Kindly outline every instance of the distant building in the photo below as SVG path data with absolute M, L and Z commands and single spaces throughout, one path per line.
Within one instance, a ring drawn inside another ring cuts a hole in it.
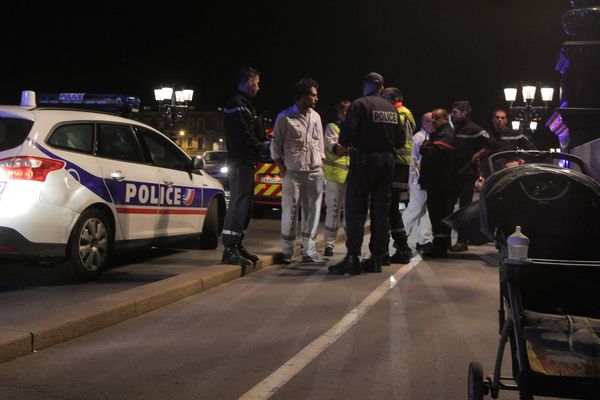
M 183 116 L 176 119 L 175 123 L 171 126 L 171 121 L 163 116 L 160 112 L 154 111 L 140 110 L 140 112 L 132 114 L 132 118 L 153 127 L 168 136 L 180 146 L 187 153 L 191 156 L 194 156 L 210 150 L 218 150 L 225 149 L 223 130 L 223 114 L 222 110 L 210 111 L 205 111 L 187 110 Z

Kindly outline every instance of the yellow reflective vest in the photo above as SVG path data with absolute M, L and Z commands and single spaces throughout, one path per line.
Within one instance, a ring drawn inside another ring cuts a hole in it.
M 396 163 L 409 166 L 411 165 L 412 157 L 412 140 L 413 134 L 416 124 L 413 116 L 410 110 L 403 105 L 401 101 L 394 104 L 400 116 L 400 120 L 403 125 L 405 133 L 405 145 L 401 148 L 396 150 Z
M 341 155 L 325 150 L 325 159 L 323 160 L 324 178 L 329 181 L 332 181 L 344 184 L 346 181 L 349 169 L 350 161 L 350 157 L 347 155 Z M 327 125 L 327 129 L 331 129 L 339 136 L 341 129 L 337 123 L 333 122 Z

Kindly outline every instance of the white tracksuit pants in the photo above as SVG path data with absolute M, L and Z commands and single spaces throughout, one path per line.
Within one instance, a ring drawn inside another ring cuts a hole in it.
M 433 238 L 432 227 L 427 209 L 427 191 L 419 187 L 417 178 L 411 176 L 409 187 L 409 202 L 402 215 L 403 222 L 407 236 L 409 235 L 413 226 L 416 224 L 417 230 L 417 243 L 421 244 L 421 245 L 432 242 Z
M 281 233 L 281 246 L 283 254 L 290 256 L 294 255 L 297 229 L 298 213 L 300 206 L 301 215 L 302 255 L 313 257 L 318 257 L 316 246 L 316 240 L 320 214 L 324 182 L 323 171 L 321 169 L 313 172 L 303 172 L 287 171 L 282 182 L 282 210 Z
M 344 205 L 347 185 L 333 181 L 325 180 L 325 192 L 326 214 L 323 232 L 325 246 L 333 248 L 338 235 L 339 227 L 344 225 L 343 221 L 340 217 Z

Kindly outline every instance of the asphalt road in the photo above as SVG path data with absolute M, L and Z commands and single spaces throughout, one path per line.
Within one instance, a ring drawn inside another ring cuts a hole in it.
M 120 255 L 118 259 L 97 281 L 74 284 L 66 280 L 61 274 L 58 268 L 48 265 L 31 262 L 20 262 L 0 260 L 0 327 L 16 326 L 20 323 L 58 313 L 72 305 L 119 293 L 126 290 L 173 277 L 182 274 L 220 263 L 222 252 L 222 245 L 214 250 L 201 250 L 197 240 L 189 240 L 168 248 L 153 248 Z M 264 254 L 277 250 L 279 245 L 279 218 L 277 213 L 271 213 L 260 219 L 253 220 L 245 243 L 247 248 Z
M 299 264 L 283 267 L 270 267 L 141 316 L 71 341 L 0 364 L 0 399 L 267 399 L 466 399 L 467 368 L 471 360 L 480 360 L 487 375 L 493 366 L 497 343 L 498 274 L 494 246 L 483 246 L 438 262 L 415 259 L 407 266 L 396 265 L 384 268 L 384 273 L 342 277 L 326 275 L 326 265 Z M 501 399 L 516 399 L 519 395 L 502 392 Z

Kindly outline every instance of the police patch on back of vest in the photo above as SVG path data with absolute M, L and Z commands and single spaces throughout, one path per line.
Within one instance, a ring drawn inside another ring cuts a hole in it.
M 373 123 L 381 123 L 394 124 L 398 124 L 398 113 L 395 111 L 380 111 L 374 110 L 372 116 L 373 114 Z

